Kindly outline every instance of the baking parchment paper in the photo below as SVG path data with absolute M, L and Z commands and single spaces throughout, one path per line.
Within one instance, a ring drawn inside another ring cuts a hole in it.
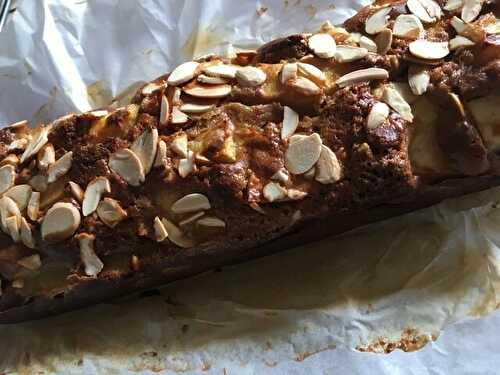
M 102 374 L 107 373 L 164 373 L 205 374 L 393 373 L 499 373 L 500 313 L 473 321 L 499 307 L 500 269 L 500 189 L 494 189 L 360 229 L 335 238 L 302 247 L 273 256 L 168 285 L 157 292 L 132 297 L 40 321 L 0 327 L 0 371 L 26 373 Z M 208 52 L 229 52 L 235 48 L 251 48 L 273 38 L 300 31 L 313 31 L 326 19 L 337 25 L 368 1 L 234 1 L 226 0 L 146 1 L 18 1 L 0 37 L 0 125 L 27 118 L 34 124 L 51 120 L 70 111 L 82 111 L 108 104 L 116 96 L 123 102 L 138 84 L 171 70 L 177 63 Z M 389 355 L 376 355 L 372 352 L 393 352 Z

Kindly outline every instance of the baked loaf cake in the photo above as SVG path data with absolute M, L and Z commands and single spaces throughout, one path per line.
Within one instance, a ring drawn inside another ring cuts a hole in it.
M 68 115 L 30 130 L 25 121 L 0 129 L 0 282 L 0 323 L 10 323 L 66 311 L 243 260 L 263 255 L 436 203 L 442 199 L 499 185 L 500 115 L 500 6 L 491 0 L 410 0 L 378 3 L 365 8 L 339 28 L 325 23 L 316 34 L 298 34 L 275 40 L 254 51 L 240 51 L 231 56 L 208 56 L 184 63 L 140 89 L 128 106 Z

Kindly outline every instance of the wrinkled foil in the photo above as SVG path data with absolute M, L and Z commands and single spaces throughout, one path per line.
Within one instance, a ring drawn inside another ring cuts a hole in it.
M 86 374 L 120 373 L 247 374 L 279 374 L 322 373 L 393 374 L 404 368 L 404 374 L 447 373 L 497 373 L 500 314 L 496 311 L 500 298 L 500 189 L 492 189 L 359 229 L 343 235 L 268 257 L 167 285 L 156 292 L 123 299 L 48 319 L 0 327 L 0 372 Z M 239 48 L 252 48 L 272 39 L 289 33 L 315 31 L 326 19 L 338 25 L 368 1 L 243 1 L 219 0 L 153 1 L 72 1 L 19 1 L 0 36 L 0 126 L 26 118 L 33 124 L 50 121 L 70 111 L 83 111 L 106 105 L 116 98 L 125 103 L 139 84 L 167 72 L 181 62 L 209 52 L 227 53 Z

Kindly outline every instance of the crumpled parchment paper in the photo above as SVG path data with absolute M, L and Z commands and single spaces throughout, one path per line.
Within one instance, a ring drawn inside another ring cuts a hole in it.
M 272 256 L 171 284 L 149 295 L 131 297 L 49 319 L 10 326 L 0 326 L 0 371 L 78 374 L 126 373 L 241 374 L 358 373 L 415 373 L 493 373 L 498 372 L 500 313 L 476 320 L 498 308 L 500 297 L 500 189 L 495 189 L 446 202 L 429 209 L 365 227 L 343 235 Z M 104 105 L 117 96 L 124 100 L 138 83 L 165 73 L 180 62 L 203 53 L 253 47 L 278 36 L 294 32 L 315 30 L 325 19 L 338 24 L 367 1 L 232 1 L 228 0 L 144 1 L 52 1 L 20 1 L 0 37 L 0 125 L 27 118 L 34 122 L 51 120 L 69 111 L 81 111 Z M 393 354 L 375 356 L 372 352 L 389 352 Z

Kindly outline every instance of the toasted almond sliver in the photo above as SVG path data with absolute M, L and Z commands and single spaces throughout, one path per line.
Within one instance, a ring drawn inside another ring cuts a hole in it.
M 391 82 L 389 85 L 398 91 L 398 92 L 403 98 L 403 99 L 411 105 L 412 104 L 416 101 L 418 100 L 418 96 L 417 96 L 412 92 L 410 87 L 408 83 L 406 82 Z
M 179 160 L 178 169 L 179 175 L 183 178 L 185 178 L 195 171 L 194 155 L 193 152 L 189 151 L 187 157 Z
M 453 16 L 450 21 L 450 23 L 457 33 L 459 34 L 463 33 L 466 29 L 467 28 L 467 24 L 461 19 L 455 16 Z
M 365 31 L 369 34 L 377 34 L 387 26 L 389 13 L 390 13 L 393 7 L 386 7 L 376 11 L 372 16 L 368 17 L 365 23 Z
M 5 196 L 9 197 L 15 201 L 21 211 L 23 211 L 27 206 L 31 196 L 32 190 L 31 186 L 27 184 L 20 184 L 22 185 L 17 185 L 10 188 L 5 194 Z
M 92 116 L 96 118 L 100 118 L 105 116 L 108 115 L 109 111 L 104 109 L 105 110 L 95 110 L 88 112 L 87 113 L 87 114 Z
M 209 228 L 224 228 L 226 227 L 226 223 L 222 220 L 219 218 L 211 216 L 205 216 L 197 221 L 197 225 Z
M 285 168 L 281 168 L 281 169 L 274 173 L 271 179 L 274 180 L 281 182 L 284 184 L 287 184 L 290 178 L 288 172 Z
M 367 125 L 368 129 L 374 129 L 378 127 L 384 123 L 388 117 L 390 109 L 387 104 L 380 102 L 376 102 L 372 107 L 367 118 Z
M 109 180 L 105 177 L 99 176 L 101 177 L 97 177 L 88 184 L 84 194 L 82 205 L 82 212 L 84 216 L 88 216 L 96 210 L 101 199 L 101 196 L 105 193 L 110 193 L 111 191 Z
M 402 95 L 393 87 L 386 85 L 382 96 L 383 101 L 389 105 L 394 110 L 401 115 L 401 117 L 407 121 L 411 122 L 413 121 L 413 117 L 410 105 L 406 102 Z
M 368 50 L 364 48 L 352 46 L 344 45 L 338 45 L 334 56 L 336 61 L 342 63 L 350 62 L 364 58 L 368 54 Z
M 423 95 L 427 91 L 430 81 L 430 75 L 428 71 L 424 68 L 420 67 L 421 66 L 411 65 L 408 71 L 408 82 L 413 94 L 418 95 Z
M 40 193 L 38 192 L 32 192 L 31 195 L 27 208 L 27 214 L 30 219 L 34 221 L 38 219 L 39 214 L 40 200 Z
M 154 163 L 154 166 L 157 167 L 163 166 L 167 156 L 167 147 L 166 143 L 162 140 L 159 140 L 157 148 L 157 151 Z
M 42 192 L 46 191 L 48 185 L 47 180 L 47 176 L 40 174 L 33 176 L 29 181 L 30 187 L 31 185 L 33 189 L 37 191 Z
M 53 205 L 46 213 L 41 225 L 41 235 L 44 240 L 50 242 L 59 242 L 72 236 L 80 224 L 81 220 L 80 213 L 76 207 L 70 203 L 62 202 L 58 202 Z
M 236 78 L 238 82 L 241 86 L 251 87 L 255 87 L 263 84 L 267 79 L 267 75 L 263 70 L 256 67 L 248 66 L 237 69 Z
M 155 158 L 158 141 L 158 131 L 156 128 L 152 128 L 145 131 L 134 141 L 130 148 L 131 150 L 139 159 L 143 168 L 144 174 L 149 173 L 153 164 Z
M 305 96 L 315 96 L 321 94 L 321 89 L 312 81 L 304 77 L 297 77 L 296 79 L 288 81 L 288 85 L 296 91 L 301 94 Z
M 316 132 L 310 135 L 289 144 L 289 145 L 285 154 L 285 166 L 288 171 L 293 174 L 300 174 L 304 173 L 314 166 L 320 155 L 322 142 L 321 138 Z
M 24 152 L 21 157 L 21 163 L 22 163 L 32 156 L 36 154 L 48 141 L 48 137 L 49 129 L 48 127 L 40 127 L 27 146 Z
M 287 197 L 292 200 L 300 200 L 305 198 L 308 194 L 309 193 L 296 189 L 288 189 L 287 192 Z
M 458 10 L 462 8 L 464 4 L 464 0 L 448 0 L 444 6 L 443 9 L 449 11 L 453 11 Z
M 172 103 L 174 106 L 179 105 L 181 104 L 181 100 L 180 100 L 182 92 L 181 88 L 177 87 L 175 87 L 174 90 L 174 92 L 172 96 Z
M 35 271 L 39 269 L 42 265 L 41 259 L 39 255 L 37 254 L 32 254 L 34 255 L 27 256 L 18 260 L 17 263 L 23 267 L 30 270 Z
M 375 42 L 371 39 L 365 36 L 361 36 L 359 40 L 359 46 L 362 48 L 364 48 L 369 52 L 377 53 L 377 46 Z
M 406 5 L 412 14 L 413 14 L 417 17 L 422 21 L 426 23 L 431 23 L 436 21 L 436 17 L 431 17 L 426 9 L 420 0 L 408 0 L 406 4 Z
M 338 86 L 343 87 L 353 84 L 365 81 L 378 80 L 382 79 L 386 79 L 390 76 L 387 70 L 379 68 L 368 68 L 354 71 L 344 75 L 337 80 L 336 83 Z
M 194 214 L 179 222 L 179 225 L 181 228 L 185 226 L 195 222 L 198 219 L 205 215 L 205 212 L 198 212 Z
M 321 149 L 321 153 L 319 158 L 316 164 L 316 172 L 315 179 L 322 184 L 329 184 L 334 183 L 340 180 L 342 176 L 342 166 L 338 160 L 336 155 L 328 146 L 322 145 Z
M 54 148 L 52 144 L 48 143 L 39 151 L 37 155 L 38 157 L 38 168 L 41 170 L 46 170 L 50 166 L 55 163 L 55 152 Z
M 287 63 L 283 65 L 281 72 L 281 83 L 285 85 L 288 81 L 297 79 L 297 74 L 298 68 L 297 63 Z
M 315 34 L 310 37 L 308 41 L 309 48 L 313 51 L 315 55 L 321 58 L 331 58 L 334 56 L 336 49 L 336 43 L 334 38 L 329 34 L 319 33 L 321 34 Z
M 462 8 L 461 15 L 462 20 L 468 23 L 472 22 L 473 21 L 478 17 L 481 12 L 483 3 L 484 0 L 464 0 L 464 4 Z
M 220 77 L 216 77 L 210 76 L 203 74 L 201 74 L 197 77 L 197 81 L 202 83 L 209 84 L 217 84 L 215 85 L 222 84 L 226 84 L 228 81 L 225 79 Z
M 195 242 L 184 235 L 184 234 L 177 226 L 167 219 L 163 217 L 162 222 L 168 234 L 168 238 L 171 242 L 180 247 L 185 248 L 189 248 L 194 246 Z
M 110 198 L 104 198 L 98 205 L 96 211 L 101 221 L 109 227 L 113 228 L 128 216 L 126 211 L 120 206 L 119 202 L 114 199 Z
M 471 40 L 462 36 L 458 35 L 449 41 L 449 49 L 452 51 L 457 50 L 455 49 L 462 48 L 471 47 L 475 45 L 475 43 Z
M 19 228 L 20 223 L 20 219 L 14 216 L 12 216 L 5 219 L 7 233 L 11 236 L 13 242 L 18 243 L 20 240 L 20 226 Z
M 430 60 L 445 58 L 449 53 L 449 48 L 447 42 L 433 42 L 426 40 L 415 40 L 409 44 L 409 50 L 413 55 L 423 59 L 432 59 Z
M 0 161 L 0 166 L 6 165 L 9 164 L 15 167 L 19 164 L 19 159 L 17 155 L 13 154 L 8 154 L 4 159 Z
M 176 214 L 180 214 L 196 212 L 204 210 L 209 210 L 211 207 L 210 203 L 208 199 L 205 195 L 198 193 L 193 193 L 184 196 L 175 202 L 171 207 L 172 212 Z
M 151 83 L 146 84 L 141 91 L 143 95 L 149 95 L 158 90 L 162 88 L 162 86 L 156 83 L 151 82 Z
M 62 156 L 53 164 L 49 166 L 47 173 L 47 181 L 49 184 L 54 182 L 58 179 L 66 174 L 70 170 L 72 163 L 72 158 L 73 152 L 69 151 Z
M 279 201 L 285 199 L 287 196 L 287 191 L 279 184 L 275 182 L 269 182 L 264 186 L 263 191 L 263 195 L 266 199 L 266 200 L 270 202 Z
M 9 164 L 8 164 L 1 167 L 0 168 L 0 194 L 2 194 L 13 186 L 16 176 L 16 172 L 15 167 Z
M 8 151 L 19 150 L 25 150 L 29 142 L 29 140 L 25 138 L 20 138 L 11 142 L 8 147 Z
M 185 103 L 187 104 L 183 104 L 180 108 L 180 111 L 190 114 L 198 114 L 206 112 L 210 110 L 216 106 L 213 104 L 203 104 Z M 173 118 L 173 113 L 172 116 Z
M 169 115 L 170 115 L 169 104 L 167 97 L 164 95 L 162 95 L 160 112 L 160 116 L 159 121 L 161 125 L 165 125 L 168 123 Z
M 19 223 L 21 217 L 21 213 L 17 205 L 14 200 L 5 196 L 0 199 L 0 222 L 3 230 L 8 232 L 7 223 L 7 219 L 14 216 Z
M 299 62 L 297 64 L 298 72 L 306 78 L 307 78 L 319 85 L 323 84 L 326 80 L 326 76 L 320 69 L 315 66 L 311 64 Z
M 419 0 L 429 15 L 429 16 L 437 19 L 441 19 L 443 13 L 440 5 L 434 0 Z
M 419 18 L 414 15 L 410 15 L 402 14 L 397 17 L 394 23 L 393 30 L 393 35 L 397 37 L 408 39 L 417 39 L 424 30 L 422 23 Z
M 238 67 L 233 65 L 221 64 L 217 64 L 219 65 L 210 65 L 204 68 L 203 71 L 206 75 L 214 77 L 219 77 L 229 79 L 233 79 L 235 78 Z
M 94 246 L 95 240 L 95 236 L 91 234 L 83 233 L 79 233 L 76 237 L 79 243 L 80 255 L 84 268 L 86 276 L 94 277 L 98 275 L 102 270 L 104 266 L 102 262 L 98 257 L 95 252 Z
M 145 180 L 145 176 L 144 169 L 140 160 L 136 154 L 129 149 L 121 149 L 112 154 L 109 160 L 109 168 L 123 178 L 126 182 L 132 186 L 139 186 Z
M 182 84 L 189 81 L 194 78 L 198 68 L 200 64 L 197 62 L 189 61 L 191 62 L 186 62 L 176 67 L 170 75 L 167 80 L 168 85 L 175 86 Z
M 188 154 L 188 141 L 187 134 L 183 132 L 182 133 L 178 133 L 172 141 L 170 145 L 171 149 L 180 156 L 184 158 L 186 158 Z
M 69 181 L 68 183 L 70 190 L 71 194 L 75 200 L 81 204 L 83 202 L 84 196 L 84 192 L 82 188 L 76 183 L 72 181 Z
M 284 106 L 284 111 L 283 122 L 281 132 L 281 139 L 286 139 L 295 133 L 296 130 L 299 123 L 299 117 L 298 113 L 288 106 Z
M 386 28 L 376 35 L 375 41 L 378 47 L 378 53 L 381 55 L 385 55 L 390 49 L 392 45 L 393 35 L 392 37 L 392 32 L 390 29 Z
M 191 87 L 184 87 L 183 90 L 185 93 L 194 97 L 203 98 L 222 98 L 230 95 L 232 89 L 231 85 L 223 84 L 225 85 L 198 85 Z
M 154 220 L 153 226 L 155 233 L 155 238 L 157 242 L 161 242 L 165 240 L 168 236 L 168 233 L 163 223 L 157 215 Z
M 173 107 L 172 109 L 171 118 L 171 122 L 173 125 L 177 125 L 184 124 L 188 121 L 188 116 L 177 107 Z
M 24 217 L 21 217 L 20 232 L 20 237 L 22 242 L 26 247 L 31 248 L 35 248 L 35 241 L 33 236 L 31 227 Z

